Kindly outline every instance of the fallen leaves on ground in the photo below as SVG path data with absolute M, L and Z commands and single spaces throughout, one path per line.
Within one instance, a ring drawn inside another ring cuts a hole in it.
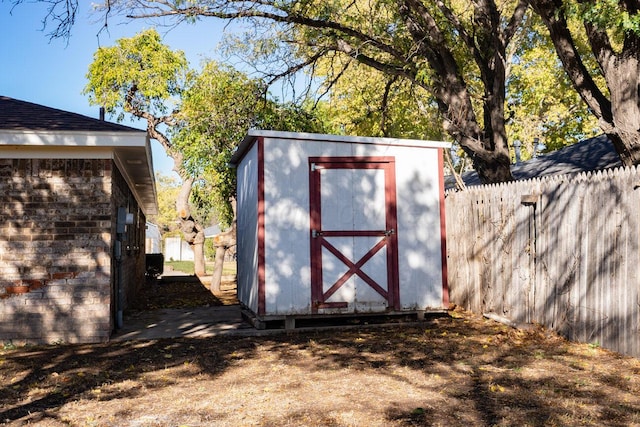
M 569 342 L 545 330 L 518 331 L 460 310 L 455 315 L 425 322 L 423 326 L 398 326 L 286 334 L 272 336 L 138 341 L 92 345 L 65 345 L 24 348 L 0 351 L 0 421 L 15 426 L 30 422 L 42 426 L 481 426 L 627 426 L 640 425 L 640 361 L 588 345 Z

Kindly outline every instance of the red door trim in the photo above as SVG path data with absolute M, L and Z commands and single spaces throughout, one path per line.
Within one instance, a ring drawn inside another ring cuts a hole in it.
M 322 235 L 325 237 L 353 237 L 351 236 L 360 237 L 366 237 L 386 235 L 383 231 L 373 230 L 355 230 L 353 231 L 323 231 Z
M 339 157 L 325 156 L 321 156 L 317 157 L 309 157 L 309 163 L 325 163 L 331 165 L 332 168 L 339 168 L 341 164 L 348 169 L 356 167 L 357 168 L 365 168 L 362 163 L 371 165 L 371 168 L 380 168 L 373 164 L 382 163 L 391 163 L 395 162 L 395 158 L 392 156 L 365 156 L 361 157 L 355 156 L 343 156 Z
M 309 209 L 310 215 L 310 227 L 309 232 L 311 272 L 310 270 L 311 290 L 311 307 L 312 313 L 317 313 L 318 309 L 324 302 L 322 298 L 322 292 L 318 292 L 318 286 L 315 286 L 316 283 L 322 283 L 322 271 L 321 264 L 314 257 L 322 251 L 322 248 L 320 239 L 314 238 L 313 231 L 320 229 L 321 213 L 320 176 L 312 170 L 311 164 L 317 162 L 317 158 L 309 158 L 309 182 L 310 188 L 309 193 L 310 205 Z
M 387 238 L 389 242 L 387 262 L 387 270 L 388 278 L 387 278 L 389 297 L 389 306 L 396 310 L 400 309 L 399 269 L 398 252 L 397 207 L 396 182 L 395 169 L 395 159 L 391 160 L 385 169 L 385 200 L 387 209 L 386 218 L 386 230 L 394 230 Z
M 441 259 L 442 281 L 442 303 L 444 308 L 448 307 L 449 303 L 448 272 L 447 267 L 446 231 L 445 199 L 444 188 L 444 170 L 443 159 L 444 153 L 442 148 L 438 148 L 438 161 L 440 193 L 440 223 L 441 245 Z
M 310 213 L 310 228 L 309 232 L 311 256 L 311 286 L 312 312 L 316 313 L 319 308 L 339 307 L 344 308 L 349 304 L 342 302 L 328 303 L 324 301 L 335 293 L 352 275 L 356 274 L 388 301 L 388 307 L 395 310 L 400 309 L 398 271 L 397 208 L 396 199 L 395 158 L 390 156 L 372 157 L 354 157 L 347 156 L 343 157 L 309 157 Z M 392 234 L 387 234 L 382 231 L 368 230 L 346 231 L 337 230 L 331 231 L 322 231 L 322 235 L 313 236 L 314 230 L 321 230 L 321 217 L 320 174 L 314 172 L 313 164 L 329 169 L 383 169 L 385 173 L 385 180 L 386 230 L 393 230 Z M 355 264 L 342 255 L 336 248 L 324 239 L 324 237 L 357 236 L 378 236 L 383 234 L 387 235 Z M 326 248 L 348 266 L 349 270 L 325 292 L 315 284 L 322 283 L 322 247 Z M 359 269 L 384 246 L 387 246 L 387 287 L 386 291 Z

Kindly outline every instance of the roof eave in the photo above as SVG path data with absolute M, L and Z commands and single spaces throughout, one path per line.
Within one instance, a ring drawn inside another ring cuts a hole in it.
M 74 158 L 101 159 L 108 158 L 113 159 L 124 176 L 133 194 L 145 215 L 152 215 L 158 212 L 155 181 L 149 137 L 145 131 L 119 132 L 101 131 L 92 133 L 84 131 L 63 131 L 59 132 L 45 131 L 28 131 L 0 130 L 0 158 Z

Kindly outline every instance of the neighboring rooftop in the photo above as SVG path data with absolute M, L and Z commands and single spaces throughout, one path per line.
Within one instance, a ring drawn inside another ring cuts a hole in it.
M 134 132 L 145 132 L 141 130 L 82 115 L 11 98 L 4 96 L 0 96 L 0 129 L 6 130 L 27 131 L 69 131 Z
M 613 145 L 604 134 L 596 137 L 584 140 L 556 151 L 548 153 L 518 164 L 511 165 L 512 174 L 516 180 L 523 180 L 552 175 L 569 175 L 583 172 L 608 169 L 623 166 Z M 471 171 L 462 174 L 462 178 L 467 186 L 473 186 L 482 185 L 476 171 Z M 453 176 L 446 176 L 445 181 L 445 189 L 455 188 L 455 181 Z

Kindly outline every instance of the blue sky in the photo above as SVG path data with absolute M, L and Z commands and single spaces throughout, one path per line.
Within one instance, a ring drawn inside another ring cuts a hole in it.
M 136 21 L 123 23 L 122 19 L 110 18 L 108 32 L 102 31 L 98 40 L 97 35 L 103 25 L 98 15 L 90 15 L 90 2 L 81 2 L 81 8 L 68 43 L 61 39 L 50 41 L 47 35 L 51 29 L 42 29 L 42 20 L 46 14 L 45 4 L 24 3 L 13 8 L 10 0 L 0 0 L 0 94 L 14 98 L 98 118 L 98 108 L 89 105 L 87 97 L 81 93 L 86 83 L 85 74 L 98 46 L 112 46 L 118 38 L 133 36 L 141 30 L 154 26 L 148 22 Z M 192 67 L 196 67 L 205 58 L 220 59 L 215 50 L 224 32 L 224 22 L 209 19 L 193 24 L 183 23 L 170 30 L 165 27 L 157 27 L 165 43 L 173 49 L 179 49 L 184 51 Z M 167 174 L 171 173 L 172 161 L 166 157 L 158 143 L 152 141 L 155 170 Z M 125 118 L 123 124 L 135 127 L 143 126 Z

